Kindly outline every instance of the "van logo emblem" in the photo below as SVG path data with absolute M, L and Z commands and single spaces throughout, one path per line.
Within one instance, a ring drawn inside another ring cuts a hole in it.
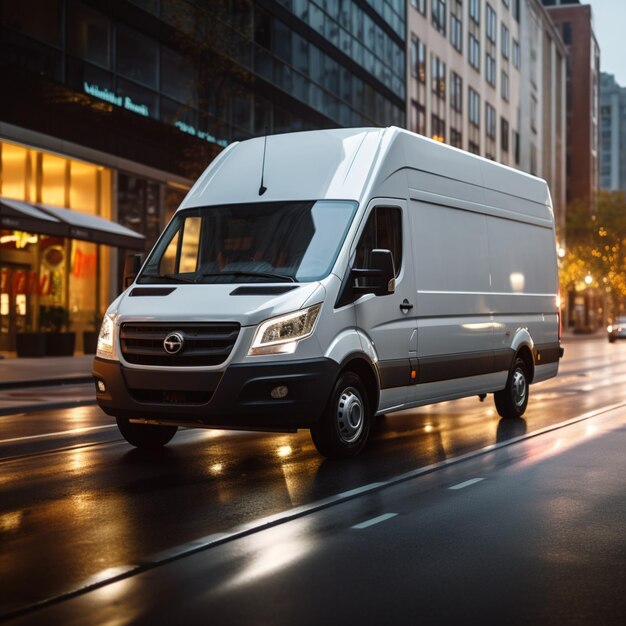
M 179 353 L 183 348 L 185 340 L 182 334 L 178 332 L 173 332 L 168 334 L 164 340 L 163 343 L 164 350 L 169 354 L 173 355 Z

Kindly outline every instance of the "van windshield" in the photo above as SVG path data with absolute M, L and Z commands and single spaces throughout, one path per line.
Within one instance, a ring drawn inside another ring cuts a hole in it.
M 278 202 L 215 206 L 188 209 L 177 212 L 150 255 L 137 281 L 142 284 L 179 282 L 183 283 L 304 282 L 318 280 L 328 275 L 332 268 L 356 211 L 357 203 L 352 201 L 323 201 Z

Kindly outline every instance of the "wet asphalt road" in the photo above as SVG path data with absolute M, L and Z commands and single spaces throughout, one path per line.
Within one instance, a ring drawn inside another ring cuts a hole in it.
M 472 398 L 399 413 L 380 419 L 371 445 L 364 455 L 348 462 L 328 462 L 317 454 L 306 432 L 284 435 L 214 431 L 180 431 L 167 449 L 149 455 L 131 448 L 121 439 L 111 420 L 95 406 L 0 417 L 0 581 L 0 615 L 29 606 L 77 588 L 102 572 L 138 563 L 159 552 L 273 514 L 445 460 L 612 405 L 626 403 L 626 342 L 611 345 L 602 340 L 577 340 L 567 344 L 559 378 L 531 387 L 531 398 L 525 419 L 509 424 L 499 420 L 490 397 L 483 404 Z

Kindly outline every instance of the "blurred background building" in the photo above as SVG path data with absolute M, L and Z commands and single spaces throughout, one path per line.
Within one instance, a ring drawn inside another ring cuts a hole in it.
M 593 213 L 594 197 L 599 185 L 599 153 L 598 148 L 600 51 L 593 29 L 592 11 L 590 5 L 581 5 L 579 0 L 542 0 L 551 20 L 560 31 L 568 52 L 567 61 L 567 119 L 566 200 L 568 204 L 578 202 L 586 204 Z
M 566 151 L 567 143 L 566 70 L 567 52 L 559 31 L 555 26 L 539 0 L 521 0 L 521 56 L 520 119 L 519 131 L 521 139 L 519 168 L 547 180 L 551 192 L 557 227 L 557 235 L 561 248 L 565 246 L 566 192 Z
M 601 96 L 600 119 L 600 187 L 604 190 L 616 191 L 620 190 L 626 192 L 626 88 L 619 86 L 613 75 L 601 73 L 600 88 Z

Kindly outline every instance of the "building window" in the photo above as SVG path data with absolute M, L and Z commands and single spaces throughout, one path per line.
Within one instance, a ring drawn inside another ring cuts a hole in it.
M 463 84 L 462 79 L 459 75 L 452 71 L 451 76 L 451 86 L 450 105 L 453 110 L 459 113 L 463 112 L 462 100 Z
M 506 25 L 502 22 L 501 29 L 501 45 L 502 57 L 509 60 L 510 40 L 510 35 L 509 30 Z
M 495 87 L 496 83 L 496 66 L 495 59 L 487 51 L 486 56 L 486 80 L 491 86 Z
M 516 165 L 519 165 L 520 161 L 520 136 L 516 131 L 512 131 L 513 146 L 515 162 Z
M 508 102 L 510 97 L 510 93 L 509 76 L 506 71 L 502 70 L 501 75 L 501 94 L 503 99 Z
M 49 332 L 44 315 L 52 307 L 61 307 L 70 312 L 69 329 L 76 333 L 77 349 L 82 350 L 83 330 L 94 330 L 94 318 L 103 316 L 103 303 L 108 302 L 111 257 L 116 249 L 91 242 L 38 232 L 37 224 L 21 224 L 17 221 L 0 227 L 0 350 L 16 351 L 17 332 Z M 2 174 L 2 196 L 24 202 L 39 202 L 111 220 L 111 184 L 112 171 L 101 166 L 2 141 L 0 145 L 0 170 Z M 19 228 L 29 226 L 33 229 L 25 232 Z
M 425 107 L 421 104 L 414 100 L 413 100 L 411 104 L 411 125 L 410 130 L 414 132 L 422 135 L 426 135 L 426 118 Z
M 503 3 L 507 9 L 509 8 L 510 4 L 510 0 L 503 0 Z
M 108 17 L 86 6 L 72 2 L 68 7 L 68 15 L 67 38 L 68 51 L 80 58 L 107 69 L 110 69 L 111 59 L 111 25 Z
M 472 67 L 478 71 L 480 71 L 480 45 L 478 40 L 473 34 L 469 34 L 469 44 L 468 42 L 469 50 L 469 60 Z
M 426 0 L 411 0 L 411 3 L 414 8 L 423 15 L 426 15 Z
M 480 96 L 475 90 L 470 87 L 469 90 L 469 120 L 471 125 L 477 127 L 475 128 L 480 128 Z
M 469 13 L 470 19 L 476 23 L 476 24 L 480 24 L 480 16 L 481 0 L 469 0 Z
M 509 149 L 509 124 L 507 120 L 502 117 L 501 120 L 501 145 L 502 151 L 508 153 Z
M 413 76 L 417 78 L 420 83 L 426 83 L 426 48 L 424 43 L 416 36 L 412 34 L 411 41 L 411 71 Z
M 431 20 L 432 24 L 441 34 L 445 36 L 446 32 L 446 0 L 432 0 L 431 7 Z
M 161 46 L 161 53 L 160 71 L 161 81 L 161 92 L 173 99 L 191 106 L 197 107 L 196 95 L 197 93 L 197 83 L 195 73 L 194 63 L 189 59 L 165 46 Z
M 450 128 L 450 145 L 451 145 L 460 149 L 464 148 L 463 147 L 462 142 L 462 133 L 454 128 Z
M 116 69 L 119 74 L 133 81 L 154 89 L 157 89 L 158 51 L 158 45 L 156 41 L 143 35 L 139 32 L 118 24 L 116 28 Z
M 476 155 L 480 155 L 480 149 L 479 145 L 475 142 L 471 141 L 469 141 L 468 146 L 468 151 Z
M 489 139 L 495 140 L 496 136 L 496 112 L 494 108 L 487 102 L 485 106 L 486 124 L 486 134 Z
M 530 116 L 531 128 L 534 132 L 537 132 L 537 101 L 535 96 L 531 96 L 531 112 Z
M 562 28 L 563 42 L 567 45 L 571 45 L 572 41 L 572 34 L 571 23 L 567 22 L 562 23 Z
M 417 67 L 418 45 L 418 38 L 413 34 L 411 34 L 410 62 L 410 68 L 412 77 L 417 77 Z
M 521 54 L 519 42 L 513 39 L 512 50 L 512 59 L 514 67 L 519 70 L 521 65 Z
M 458 52 L 462 53 L 463 45 L 463 35 L 462 12 L 462 2 L 459 0 L 453 0 L 450 13 L 450 39 L 453 46 Z
M 519 22 L 520 18 L 520 0 L 513 0 L 513 16 L 515 20 Z
M 445 121 L 436 115 L 432 113 L 431 120 L 431 124 L 432 138 L 437 141 L 441 142 L 445 142 Z
M 431 60 L 431 74 L 432 94 L 438 98 L 445 100 L 446 80 L 446 64 L 440 60 L 441 59 L 432 53 Z
M 486 5 L 486 33 L 487 37 L 491 42 L 496 43 L 496 37 L 497 21 L 495 12 L 488 2 Z

